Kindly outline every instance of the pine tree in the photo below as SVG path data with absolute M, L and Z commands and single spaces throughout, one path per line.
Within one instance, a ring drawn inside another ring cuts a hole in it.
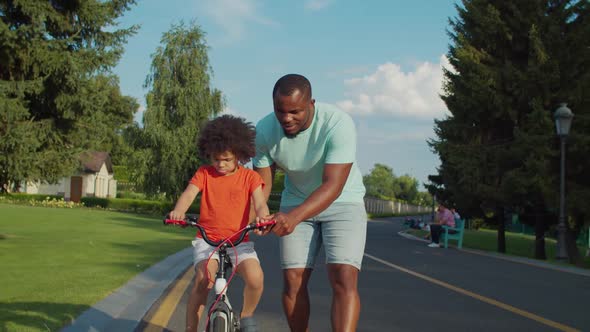
M 442 163 L 437 176 L 431 178 L 431 189 L 441 195 L 455 200 L 463 212 L 467 211 L 476 216 L 493 216 L 498 226 L 498 251 L 505 251 L 504 230 L 504 218 L 508 213 L 528 210 L 543 212 L 556 206 L 554 190 L 558 173 L 554 168 L 558 152 L 555 145 L 555 137 L 551 116 L 560 101 L 582 102 L 588 93 L 581 86 L 588 86 L 588 3 L 584 1 L 506 1 L 464 0 L 462 6 L 457 6 L 458 17 L 450 22 L 452 44 L 449 49 L 448 57 L 453 69 L 445 72 L 446 82 L 443 98 L 452 115 L 435 123 L 435 131 L 438 138 L 430 142 L 432 148 L 440 156 Z M 541 218 L 537 221 L 546 226 L 547 221 Z M 573 96 L 572 91 L 577 92 L 580 96 Z
M 118 90 L 118 83 L 109 74 L 109 69 L 115 65 L 120 57 L 126 38 L 134 32 L 136 27 L 117 29 L 115 20 L 125 12 L 134 1 L 130 0 L 103 1 L 99 0 L 77 1 L 56 0 L 48 1 L 23 0 L 19 1 L 0 1 L 0 191 L 7 191 L 9 184 L 16 185 L 23 181 L 39 180 L 53 182 L 70 173 L 79 166 L 78 156 L 82 151 L 98 147 L 105 142 L 112 131 L 131 121 L 134 110 L 128 103 L 115 109 L 109 106 L 109 93 Z

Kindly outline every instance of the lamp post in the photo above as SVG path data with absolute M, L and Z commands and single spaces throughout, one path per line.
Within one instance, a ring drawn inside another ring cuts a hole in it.
M 557 252 L 556 259 L 567 259 L 568 257 L 566 247 L 566 237 L 565 202 L 565 154 L 566 140 L 569 133 L 573 117 L 572 111 L 568 108 L 566 103 L 561 103 L 558 109 L 555 111 L 554 116 L 557 134 L 560 139 L 560 151 L 561 155 L 560 162 L 560 200 L 559 217 L 557 229 Z

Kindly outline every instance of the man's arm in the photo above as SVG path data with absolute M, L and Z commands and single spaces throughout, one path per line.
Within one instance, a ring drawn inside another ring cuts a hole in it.
M 322 183 L 303 203 L 292 210 L 288 213 L 278 213 L 273 216 L 277 223 L 273 230 L 277 235 L 282 236 L 290 234 L 300 222 L 316 215 L 331 205 L 341 194 L 350 173 L 352 167 L 352 163 L 344 164 L 325 164 L 324 169 Z

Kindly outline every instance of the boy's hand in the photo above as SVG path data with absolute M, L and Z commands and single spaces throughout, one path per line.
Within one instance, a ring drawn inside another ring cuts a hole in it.
M 260 236 L 264 236 L 266 235 L 272 230 L 273 226 L 264 226 L 266 227 L 262 227 L 262 229 L 258 229 L 258 228 L 253 231 L 256 235 Z M 272 220 L 274 215 L 268 215 L 270 216 L 262 217 L 256 217 L 255 221 L 256 223 L 265 221 Z
M 174 210 L 169 213 L 169 219 L 174 220 L 184 220 L 185 218 L 185 213 L 178 211 Z

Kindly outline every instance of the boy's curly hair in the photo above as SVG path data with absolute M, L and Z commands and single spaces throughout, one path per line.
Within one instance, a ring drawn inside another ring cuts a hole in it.
M 242 164 L 247 163 L 251 158 L 255 156 L 255 127 L 249 122 L 242 118 L 229 115 L 223 115 L 207 122 L 201 132 L 198 142 L 199 155 L 206 160 L 230 150 Z

